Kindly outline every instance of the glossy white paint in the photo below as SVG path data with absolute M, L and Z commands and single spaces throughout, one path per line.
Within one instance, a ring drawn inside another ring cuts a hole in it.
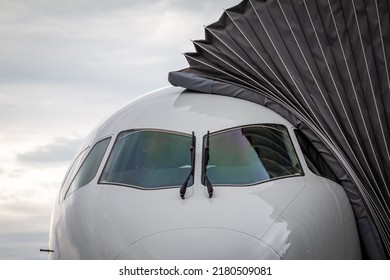
M 316 176 L 308 170 L 293 132 L 293 126 L 283 118 L 264 107 L 245 101 L 229 97 L 185 92 L 180 88 L 170 87 L 145 96 L 127 105 L 99 125 L 86 140 L 81 150 L 108 136 L 112 139 L 97 175 L 90 183 L 71 194 L 64 200 L 60 193 L 53 209 L 49 246 L 54 252 L 49 255 L 54 259 L 268 259 L 355 259 L 361 257 L 355 221 L 348 199 L 342 187 L 326 179 Z M 306 176 L 280 179 L 246 187 L 214 187 L 214 197 L 208 198 L 206 187 L 201 184 L 202 138 L 206 133 L 239 126 L 264 123 L 282 124 L 287 127 Z M 137 128 L 172 130 L 190 134 L 193 130 L 196 137 L 196 164 L 194 185 L 188 188 L 185 200 L 179 197 L 179 188 L 157 190 L 142 190 L 128 187 L 98 184 L 98 179 L 116 136 L 120 131 Z

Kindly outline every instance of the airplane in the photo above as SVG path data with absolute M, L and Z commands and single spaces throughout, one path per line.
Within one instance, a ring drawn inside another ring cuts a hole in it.
M 213 94 L 205 94 L 179 87 L 170 86 L 143 96 L 131 102 L 109 117 L 91 132 L 77 153 L 66 175 L 54 204 L 51 221 L 48 253 L 50 259 L 185 259 L 361 259 L 362 255 L 355 217 L 348 197 L 329 167 L 302 134 L 287 120 L 264 106 L 237 98 Z

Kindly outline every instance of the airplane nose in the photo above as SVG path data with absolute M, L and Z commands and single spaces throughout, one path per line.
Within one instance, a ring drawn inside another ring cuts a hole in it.
M 182 259 L 186 260 L 193 259 L 218 259 L 222 260 L 231 259 L 280 259 L 280 257 L 275 251 L 260 240 L 252 236 L 242 232 L 227 229 L 213 228 L 184 228 L 165 231 L 154 234 L 141 239 L 135 242 L 118 255 L 117 259 L 135 259 L 139 260 L 146 259 L 158 259 L 162 260 L 177 259 Z

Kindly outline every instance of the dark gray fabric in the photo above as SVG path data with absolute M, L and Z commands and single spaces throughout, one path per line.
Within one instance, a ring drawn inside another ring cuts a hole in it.
M 261 104 L 273 110 L 289 120 L 309 139 L 327 162 L 347 192 L 357 218 L 362 242 L 369 258 L 390 258 L 390 154 L 389 150 L 390 112 L 390 80 L 389 76 L 390 40 L 389 3 L 385 1 L 341 0 L 320 0 L 264 1 L 246 0 L 225 11 L 219 21 L 206 27 L 206 40 L 194 41 L 196 52 L 185 54 L 190 67 L 184 70 L 170 73 L 169 78 L 171 84 L 203 92 L 233 96 Z

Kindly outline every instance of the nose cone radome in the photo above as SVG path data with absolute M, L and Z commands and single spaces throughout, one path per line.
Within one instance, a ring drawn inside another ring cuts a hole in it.
M 281 259 L 275 251 L 258 239 L 247 234 L 240 232 L 227 229 L 211 228 L 186 228 L 184 229 L 176 229 L 157 233 L 144 238 L 132 244 L 126 249 L 118 255 L 117 259 L 162 259 L 166 260 L 171 259 L 268 259 Z

